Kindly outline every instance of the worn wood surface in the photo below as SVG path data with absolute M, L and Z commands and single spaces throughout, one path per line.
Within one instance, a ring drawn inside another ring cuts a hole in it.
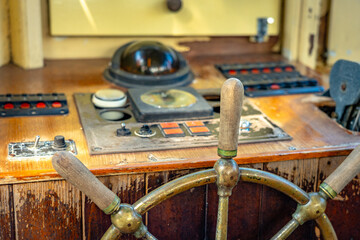
M 0 187 L 0 239 L 15 239 L 15 232 L 14 215 L 13 194 L 13 186 L 11 185 L 3 185 L 1 186 Z
M 51 182 L 30 183 L 13 186 L 14 206 L 15 219 L 16 239 L 80 239 L 82 235 L 81 220 L 82 211 L 81 208 L 81 196 L 80 191 L 75 188 L 65 181 L 53 181 Z
M 337 193 L 338 193 L 360 172 L 360 146 L 356 147 L 340 166 L 337 167 L 335 171 L 326 178 L 324 182 L 325 182 Z
M 53 166 L 60 175 L 66 180 L 89 197 L 101 210 L 104 210 L 111 205 L 116 197 L 116 195 L 102 184 L 74 155 L 68 152 L 58 152 L 53 156 L 52 160 Z
M 145 178 L 144 174 L 131 174 L 129 175 L 125 175 L 105 177 L 98 178 L 101 182 L 115 193 L 121 198 L 122 203 L 127 203 L 131 204 L 142 197 L 145 193 Z M 83 195 L 84 199 L 83 204 L 83 213 L 84 235 L 84 239 L 94 239 L 92 240 L 100 239 L 101 237 L 111 225 L 110 216 L 106 214 L 97 207 L 87 196 Z M 135 237 L 128 235 L 124 235 L 122 239 L 136 239 Z M 145 224 L 145 219 L 143 219 L 143 220 Z
M 239 130 L 239 123 L 240 121 L 243 102 L 244 89 L 242 83 L 237 79 L 233 78 L 227 80 L 223 85 L 221 89 L 221 101 L 220 106 L 221 110 L 220 119 L 220 125 L 218 150 L 232 151 L 237 150 L 238 142 Z M 232 157 L 236 157 L 236 153 L 229 156 Z
M 328 216 L 332 223 L 336 233 L 340 239 L 359 239 L 360 235 L 360 229 L 358 221 L 359 217 L 360 209 L 360 191 L 359 184 L 360 174 L 359 174 L 332 200 L 328 201 L 327 207 L 325 212 Z M 321 158 L 319 161 L 319 184 L 323 181 L 344 161 L 345 157 L 337 157 L 335 158 Z
M 0 239 L 15 239 L 15 235 L 20 239 L 37 239 L 38 235 L 45 239 L 99 239 L 111 224 L 109 216 L 104 214 L 92 201 L 69 184 L 64 181 L 48 181 L 46 182 L 28 183 L 0 186 L 0 220 L 1 224 Z M 149 211 L 142 217 L 150 232 L 160 239 L 214 239 L 214 231 L 216 224 L 217 196 L 215 183 L 207 186 L 192 189 L 167 200 Z M 234 188 L 230 201 L 229 216 L 229 239 L 268 239 L 284 225 L 289 220 L 296 207 L 296 203 L 287 196 L 270 188 L 250 183 L 240 182 L 238 186 Z M 346 157 L 341 157 L 303 159 L 299 160 L 246 165 L 241 166 L 270 171 L 287 179 L 309 192 L 318 190 L 319 185 Z M 142 174 L 130 174 L 102 177 L 98 179 L 121 198 L 123 203 L 133 203 L 147 193 L 169 181 L 189 173 L 194 170 L 181 170 Z M 357 239 L 360 233 L 357 222 L 360 203 L 358 175 L 339 195 L 335 200 L 329 200 L 326 212 L 329 216 L 340 239 Z M 288 239 L 316 239 L 314 222 L 308 222 L 296 230 Z M 124 239 L 135 239 L 131 236 L 125 236 Z
M 110 175 L 122 172 L 153 172 L 180 169 L 211 167 L 217 160 L 216 147 L 211 147 L 145 152 L 117 154 L 109 154 L 98 156 L 89 156 L 85 139 L 80 125 L 72 95 L 76 92 L 94 92 L 102 88 L 115 87 L 102 79 L 102 73 L 108 62 L 107 58 L 98 60 L 48 61 L 43 69 L 25 71 L 13 65 L 8 65 L 0 68 L 0 78 L 2 82 L 0 94 L 9 93 L 39 93 L 64 92 L 67 96 L 70 114 L 66 116 L 48 116 L 5 118 L 0 118 L 0 137 L 4 143 L 0 149 L 0 184 L 46 180 L 59 178 L 52 167 L 50 158 L 40 159 L 30 159 L 22 161 L 8 161 L 7 156 L 7 146 L 8 142 L 27 141 L 33 141 L 36 135 L 40 135 L 43 140 L 50 140 L 56 135 L 62 135 L 75 141 L 78 149 L 78 158 L 96 175 Z M 303 102 L 307 95 L 294 95 L 292 96 L 271 97 L 251 99 L 271 120 L 293 137 L 293 140 L 270 143 L 245 144 L 238 147 L 238 156 L 235 161 L 244 164 L 249 163 L 266 162 L 343 155 L 347 155 L 354 147 L 360 143 L 360 136 L 350 134 L 340 127 L 312 104 L 308 102 Z M 225 56 L 220 58 L 215 56 L 200 57 L 196 56 L 187 56 L 197 79 L 190 86 L 197 88 L 215 88 L 220 87 L 224 80 L 220 73 L 214 68 L 213 63 L 228 63 L 258 61 L 273 61 L 282 60 L 280 55 L 253 54 L 255 55 Z M 315 73 L 299 64 L 298 69 L 304 74 L 314 77 L 319 77 Z M 155 156 L 159 161 L 151 161 L 149 156 Z
M 291 220 L 292 216 L 296 209 L 297 204 L 284 194 L 267 187 L 263 187 L 261 211 L 262 224 L 260 229 L 261 239 L 269 239 L 279 231 L 287 222 Z M 282 162 L 264 163 L 264 170 L 274 173 L 294 183 L 299 186 L 304 190 L 308 192 L 316 191 L 317 170 L 318 166 L 318 159 L 309 159 L 305 160 L 298 160 Z M 308 222 L 296 229 L 289 239 L 314 239 L 314 222 Z
M 159 239 L 204 239 L 205 233 L 205 216 L 206 186 L 200 186 L 202 187 L 193 188 L 174 197 L 165 201 L 159 205 L 150 210 L 148 214 L 148 228 L 151 233 Z M 172 180 L 192 172 L 188 170 L 183 170 L 181 171 L 175 171 L 156 173 L 151 173 L 147 174 L 147 193 L 166 183 Z

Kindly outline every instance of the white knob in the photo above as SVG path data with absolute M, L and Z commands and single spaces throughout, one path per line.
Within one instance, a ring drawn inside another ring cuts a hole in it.
M 127 98 L 124 92 L 120 90 L 114 89 L 104 89 L 97 91 L 92 97 L 92 101 L 95 106 L 101 108 L 115 108 L 122 107 L 125 105 Z

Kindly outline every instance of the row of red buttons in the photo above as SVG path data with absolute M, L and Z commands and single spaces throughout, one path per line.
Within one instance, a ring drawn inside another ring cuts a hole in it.
M 164 123 L 160 123 L 160 126 L 165 135 L 165 137 L 170 136 L 184 136 L 184 132 L 183 131 L 180 127 L 178 123 L 172 122 L 168 122 Z M 192 135 L 202 135 L 206 134 L 206 135 L 210 134 L 210 131 L 205 125 L 202 121 L 186 121 L 185 124 Z
M 273 69 L 268 68 L 258 69 L 245 70 L 245 69 L 239 71 L 240 74 L 246 74 L 250 73 L 255 74 L 259 74 L 260 72 L 265 73 L 271 73 L 272 71 L 275 72 L 280 73 L 278 72 L 283 72 L 283 69 L 279 67 L 277 67 Z M 239 73 L 235 70 L 230 70 L 227 72 L 231 75 L 235 75 Z M 285 66 L 284 71 L 288 72 L 292 72 L 293 70 L 293 68 L 291 67 L 286 67 Z
M 16 106 L 12 103 L 6 103 L 5 105 L 4 103 L 3 109 L 9 110 L 10 109 L 14 109 L 15 107 Z M 29 109 L 31 107 L 30 103 L 26 102 L 24 102 L 20 104 L 20 109 Z M 52 108 L 61 108 L 63 103 L 55 101 L 57 102 L 52 102 L 51 105 Z M 48 105 L 44 102 L 39 102 L 34 106 L 37 108 L 46 108 L 47 106 Z

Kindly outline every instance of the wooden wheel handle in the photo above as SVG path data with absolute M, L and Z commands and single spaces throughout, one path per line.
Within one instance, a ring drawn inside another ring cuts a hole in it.
M 360 146 L 357 146 L 351 153 L 340 165 L 331 175 L 326 178 L 324 182 L 320 185 L 320 189 L 327 193 L 331 198 L 334 198 L 360 171 Z
M 220 114 L 220 131 L 219 135 L 218 156 L 225 158 L 231 158 L 237 155 L 238 140 L 239 130 L 239 126 L 242 108 L 243 99 L 244 91 L 242 83 L 238 79 L 234 78 L 229 78 L 223 85 L 221 91 Z
M 102 184 L 88 169 L 82 162 L 69 152 L 56 152 L 52 159 L 52 164 L 55 170 L 65 179 L 85 194 L 101 209 L 106 213 L 106 209 L 112 206 L 118 198 L 115 193 Z

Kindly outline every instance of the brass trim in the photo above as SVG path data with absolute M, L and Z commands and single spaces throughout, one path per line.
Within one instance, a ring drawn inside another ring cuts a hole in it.
M 225 150 L 218 148 L 218 152 L 217 150 L 219 156 L 225 158 L 231 158 L 237 156 L 237 150 Z
M 205 170 L 193 173 L 174 180 L 156 189 L 143 197 L 133 204 L 134 210 L 142 215 L 151 209 L 165 200 L 170 198 L 180 193 L 190 189 L 194 187 L 200 186 L 215 182 L 217 177 L 216 173 L 214 169 L 208 169 L 210 170 Z
M 315 220 L 317 225 L 320 229 L 321 235 L 323 239 L 336 240 L 338 240 L 336 233 L 328 217 L 324 212 L 321 216 L 316 219 Z
M 116 196 L 112 202 L 109 206 L 102 210 L 105 214 L 111 214 L 119 209 L 121 200 L 120 199 L 120 198 Z
M 240 168 L 240 180 L 247 182 L 257 183 L 263 185 L 270 187 L 287 195 L 298 203 L 301 204 L 306 204 L 310 199 L 307 193 L 298 186 L 291 182 L 281 177 L 271 173 L 255 169 L 247 168 Z
M 332 199 L 336 197 L 337 195 L 337 194 L 326 182 L 322 182 L 324 183 L 321 183 L 319 189 L 322 191 L 328 196 Z
M 229 198 L 228 196 L 224 197 L 223 196 L 219 196 L 219 200 L 217 217 L 216 234 L 216 240 L 225 240 L 227 239 L 228 221 L 228 214 L 229 202 Z
M 119 239 L 122 235 L 122 234 L 118 228 L 117 228 L 112 224 L 104 234 L 101 239 L 102 240 L 114 240 Z
M 284 227 L 271 238 L 271 240 L 280 240 L 285 239 L 289 236 L 290 236 L 293 231 L 299 226 L 299 224 L 295 219 L 291 219 Z

